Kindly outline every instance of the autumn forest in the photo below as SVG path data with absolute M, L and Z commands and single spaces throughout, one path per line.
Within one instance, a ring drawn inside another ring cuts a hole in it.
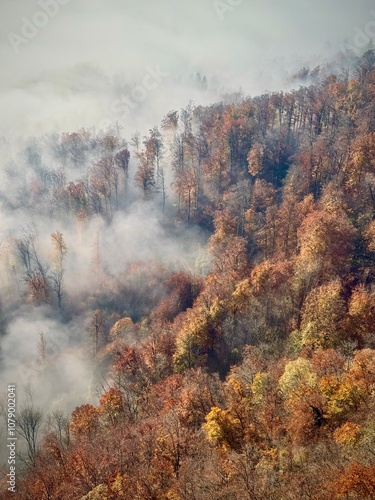
M 78 499 L 85 500 L 371 500 L 375 495 L 375 52 L 371 49 L 354 59 L 351 69 L 330 71 L 322 67 L 304 71 L 305 82 L 294 90 L 271 92 L 252 98 L 234 94 L 208 107 L 190 103 L 180 110 L 172 110 L 144 136 L 137 131 L 126 141 L 118 124 L 104 130 L 94 128 L 32 137 L 11 145 L 4 140 L 0 146 L 9 163 L 1 184 L 1 214 L 8 222 L 0 240 L 2 377 L 11 382 L 11 367 L 5 360 L 17 341 L 25 350 L 11 363 L 25 364 L 23 376 L 18 383 L 18 474 L 16 494 L 8 491 L 1 458 L 1 497 L 28 500 Z M 12 223 L 20 212 L 25 215 L 23 226 Z

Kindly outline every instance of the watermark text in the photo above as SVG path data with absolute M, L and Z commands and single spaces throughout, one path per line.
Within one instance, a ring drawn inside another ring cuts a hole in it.
M 8 470 L 7 477 L 8 491 L 15 493 L 16 491 L 16 444 L 17 440 L 16 433 L 16 388 L 15 384 L 8 384 L 7 391 L 7 444 L 8 456 L 7 460 Z
M 48 24 L 50 19 L 55 17 L 58 13 L 61 5 L 66 5 L 72 0 L 39 0 L 38 4 L 41 9 L 35 12 L 29 20 L 26 16 L 21 18 L 21 34 L 13 32 L 9 32 L 7 36 L 10 44 L 16 54 L 18 54 L 22 46 L 27 45 L 39 32 L 43 28 Z

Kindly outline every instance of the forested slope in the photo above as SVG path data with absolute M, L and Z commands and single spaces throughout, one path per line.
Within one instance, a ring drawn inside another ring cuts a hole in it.
M 92 280 L 88 288 L 75 290 L 65 281 L 64 264 L 70 250 L 61 231 L 52 232 L 53 252 L 43 261 L 32 232 L 9 240 L 7 258 L 14 257 L 3 299 L 3 330 L 13 307 L 48 308 L 64 323 L 71 323 L 84 314 L 89 315 L 85 344 L 78 348 L 90 356 L 102 386 L 96 403 L 84 402 L 66 417 L 56 411 L 43 421 L 38 447 L 28 450 L 24 475 L 14 499 L 166 499 L 170 500 L 267 499 L 366 499 L 375 498 L 375 100 L 375 54 L 370 50 L 359 59 L 353 75 L 321 77 L 316 85 L 203 107 L 190 105 L 180 112 L 172 111 L 142 140 L 136 133 L 128 145 L 118 129 L 107 134 L 84 130 L 44 139 L 43 147 L 62 168 L 45 169 L 35 147 L 27 149 L 34 174 L 20 192 L 3 195 L 3 210 L 41 211 L 58 226 L 60 220 L 71 225 L 78 236 L 98 217 L 111 229 L 119 213 L 132 211 L 136 203 L 151 208 L 168 241 L 181 236 L 184 245 L 199 232 L 209 255 L 197 254 L 195 264 L 172 265 L 161 249 L 154 259 L 134 259 L 120 270 L 105 268 L 97 242 L 87 272 Z M 13 290 L 12 272 L 23 276 L 22 286 Z M 45 367 L 50 362 L 41 342 L 38 349 Z M 85 176 L 74 178 L 74 171 L 89 163 Z

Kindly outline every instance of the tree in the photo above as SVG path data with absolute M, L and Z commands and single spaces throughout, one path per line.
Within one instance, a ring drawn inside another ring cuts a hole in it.
M 375 252 L 375 221 L 372 221 L 369 226 L 365 234 L 368 242 L 368 247 L 371 252 Z
M 119 138 L 113 135 L 107 134 L 100 138 L 100 146 L 105 156 L 107 156 L 112 157 L 115 152 L 120 146 L 120 142 Z
M 333 498 L 338 500 L 342 498 L 349 498 L 357 500 L 369 500 L 375 496 L 375 466 L 368 466 L 354 463 L 350 463 L 345 469 L 339 477 L 333 482 L 332 486 Z
M 89 337 L 91 341 L 92 355 L 92 359 L 96 358 L 104 340 L 104 317 L 103 313 L 100 309 L 94 310 L 94 314 L 89 327 Z
M 313 199 L 312 195 L 309 195 L 299 202 L 297 197 L 295 194 L 289 193 L 287 189 L 283 197 L 283 201 L 278 210 L 276 217 L 276 251 L 279 256 L 288 259 L 297 254 L 298 248 L 298 230 L 303 220 L 313 209 Z
M 120 168 L 123 172 L 126 179 L 128 178 L 129 162 L 130 158 L 130 154 L 129 150 L 125 148 L 121 150 L 114 156 L 114 160 L 118 168 Z
M 289 414 L 286 426 L 293 441 L 302 444 L 306 444 L 316 437 L 319 429 L 323 423 L 323 402 L 318 390 L 318 380 L 310 362 L 306 359 L 302 358 L 297 358 L 296 360 L 287 362 L 283 375 L 279 378 L 279 386 L 286 402 L 286 408 Z
M 243 322 L 246 329 L 246 337 L 248 342 L 262 342 L 267 341 L 276 342 L 280 338 L 284 339 L 289 332 L 291 320 L 294 312 L 293 295 L 290 284 L 293 272 L 292 264 L 287 261 L 282 261 L 273 263 L 269 260 L 265 260 L 253 268 L 249 277 L 239 282 L 232 295 L 231 308 L 235 313 L 237 319 Z
M 62 135 L 61 142 L 61 146 L 64 152 L 64 157 L 73 164 L 73 166 L 77 167 L 81 165 L 85 162 L 88 149 L 88 144 L 90 137 L 91 133 L 83 128 L 80 132 L 64 133 Z
M 198 209 L 201 186 L 202 169 L 199 157 L 199 150 L 195 138 L 191 132 L 188 125 L 186 131 L 174 137 L 171 148 L 172 166 L 174 173 L 174 179 L 173 186 L 178 198 L 178 203 L 179 215 L 185 211 L 188 223 L 191 217 L 192 212 Z
M 248 169 L 250 174 L 254 177 L 258 176 L 261 173 L 263 166 L 264 149 L 262 145 L 257 143 L 252 148 L 249 152 L 247 159 L 248 163 Z
M 296 360 L 290 361 L 285 365 L 284 373 L 280 378 L 279 383 L 280 389 L 287 398 L 293 397 L 302 398 L 306 398 L 316 386 L 317 382 L 317 378 L 309 360 L 302 358 L 297 358 Z
M 329 348 L 338 344 L 342 339 L 340 334 L 344 332 L 340 324 L 345 314 L 345 302 L 342 296 L 341 286 L 339 282 L 332 282 L 326 285 L 323 285 L 312 290 L 307 297 L 303 307 L 301 329 L 302 340 L 303 344 L 311 346 L 315 349 L 320 348 Z
M 311 363 L 318 377 L 328 377 L 332 376 L 339 377 L 341 376 L 344 370 L 344 365 L 345 361 L 343 357 L 340 353 L 333 349 L 319 349 L 313 352 L 311 359 Z
M 300 251 L 298 263 L 303 271 L 313 273 L 319 281 L 326 280 L 338 276 L 344 275 L 349 269 L 351 256 L 354 249 L 354 239 L 356 232 L 353 226 L 346 215 L 342 211 L 336 210 L 331 212 L 327 211 L 316 210 L 309 213 L 305 218 L 298 231 L 298 236 Z
M 110 422 L 112 426 L 115 425 L 124 414 L 122 395 L 121 391 L 119 389 L 112 387 L 101 396 L 99 403 L 98 411 L 102 419 L 107 422 Z
M 91 177 L 91 186 L 94 191 L 99 197 L 104 199 L 105 203 L 105 211 L 108 216 L 112 213 L 112 197 L 114 191 L 115 197 L 115 205 L 118 210 L 118 173 L 112 156 L 106 156 L 98 161 L 93 170 Z
M 134 334 L 135 325 L 130 317 L 125 317 L 120 319 L 113 325 L 113 326 L 110 331 L 110 337 L 114 339 L 119 337 L 124 338 L 128 335 L 130 336 Z
M 62 410 L 55 410 L 47 416 L 47 431 L 55 436 L 57 441 L 62 447 L 66 447 L 70 445 L 70 439 L 69 418 L 66 417 Z
M 206 422 L 203 426 L 209 440 L 222 446 L 227 449 L 231 449 L 238 450 L 241 446 L 244 437 L 241 422 L 229 411 L 217 407 L 213 407 L 206 417 Z
M 363 285 L 358 285 L 353 291 L 349 303 L 348 316 L 346 322 L 346 329 L 351 337 L 370 347 L 374 347 L 375 321 L 375 297 L 367 291 Z
M 161 171 L 161 161 L 164 155 L 164 146 L 161 133 L 157 127 L 154 127 L 150 132 L 149 139 L 144 143 L 146 150 L 150 150 L 150 157 L 154 156 L 155 170 L 155 175 L 156 187 L 161 188 L 160 183 L 163 178 L 163 174 Z
M 141 141 L 141 137 L 139 132 L 137 131 L 136 131 L 131 138 L 131 144 L 134 148 L 137 154 L 138 154 L 139 150 L 139 148 Z
M 362 407 L 367 407 L 369 398 L 375 385 L 375 370 L 374 351 L 370 349 L 363 349 L 355 352 L 354 358 L 349 369 L 340 379 L 332 377 L 323 378 L 321 382 L 322 389 L 325 393 L 328 400 L 326 414 L 332 421 L 341 424 L 350 418 Z
M 52 265 L 52 270 L 50 274 L 50 278 L 52 285 L 52 290 L 56 293 L 58 304 L 59 309 L 61 309 L 63 292 L 63 279 L 64 269 L 63 265 L 67 252 L 67 247 L 63 238 L 63 234 L 59 231 L 51 233 L 52 251 L 51 255 Z
M 38 263 L 37 268 L 27 273 L 25 280 L 27 282 L 28 292 L 28 297 L 30 302 L 36 305 L 44 304 L 48 302 L 49 298 L 49 288 L 47 276 L 47 269 L 40 263 Z
M 369 48 L 369 49 L 365 51 L 359 59 L 357 64 L 356 71 L 356 75 L 360 84 L 363 85 L 367 83 L 370 79 L 374 72 L 375 64 L 375 53 L 373 48 Z
M 89 215 L 90 211 L 90 200 L 92 204 L 95 212 L 100 212 L 100 208 L 97 203 L 96 194 L 92 190 L 88 189 L 86 184 L 82 181 L 80 181 L 75 183 L 71 181 L 66 188 L 66 193 L 67 203 L 76 216 L 78 220 L 84 219 Z
M 48 269 L 43 263 L 39 256 L 37 249 L 37 231 L 35 227 L 31 227 L 26 230 L 24 230 L 25 234 L 23 238 L 16 239 L 16 248 L 18 253 L 18 257 L 24 267 L 24 280 L 27 285 L 28 293 L 28 300 L 32 303 L 36 305 L 47 303 L 49 299 L 49 294 Z
M 247 266 L 246 249 L 246 242 L 244 238 L 238 236 L 223 234 L 219 228 L 210 239 L 209 244 L 210 250 L 213 260 L 213 264 L 214 278 L 218 286 L 223 286 L 222 293 L 225 293 L 225 290 L 233 292 L 236 282 L 243 278 Z
M 25 439 L 27 446 L 27 456 L 30 463 L 34 465 L 36 461 L 38 452 L 38 436 L 42 423 L 42 411 L 39 409 L 35 409 L 31 400 L 31 404 L 24 405 L 16 416 L 17 432 Z
M 148 198 L 155 187 L 155 172 L 153 162 L 147 156 L 145 152 L 137 153 L 138 162 L 139 160 L 139 166 L 134 178 L 135 183 L 142 191 L 144 200 Z
M 89 404 L 85 404 L 76 408 L 72 413 L 70 421 L 70 431 L 74 437 L 85 437 L 89 438 L 94 435 L 99 425 L 99 414 L 98 409 L 93 406 Z

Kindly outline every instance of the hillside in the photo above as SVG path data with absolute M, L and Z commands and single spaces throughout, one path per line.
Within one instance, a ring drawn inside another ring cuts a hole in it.
M 128 142 L 118 126 L 107 130 L 85 129 L 1 144 L 8 166 L 0 187 L 2 234 L 0 243 L 2 356 L 4 380 L 11 380 L 10 369 L 18 363 L 25 365 L 19 384 L 18 428 L 21 454 L 17 493 L 4 493 L 3 498 L 22 499 L 141 500 L 372 499 L 375 495 L 375 52 L 370 49 L 358 58 L 351 74 L 317 74 L 315 83 L 289 92 L 274 92 L 251 98 L 236 95 L 210 106 L 187 105 L 183 110 L 172 110 L 143 138 L 136 131 Z M 29 384 L 29 397 L 21 397 L 21 384 Z M 14 224 L 21 214 L 26 222 L 20 227 Z

